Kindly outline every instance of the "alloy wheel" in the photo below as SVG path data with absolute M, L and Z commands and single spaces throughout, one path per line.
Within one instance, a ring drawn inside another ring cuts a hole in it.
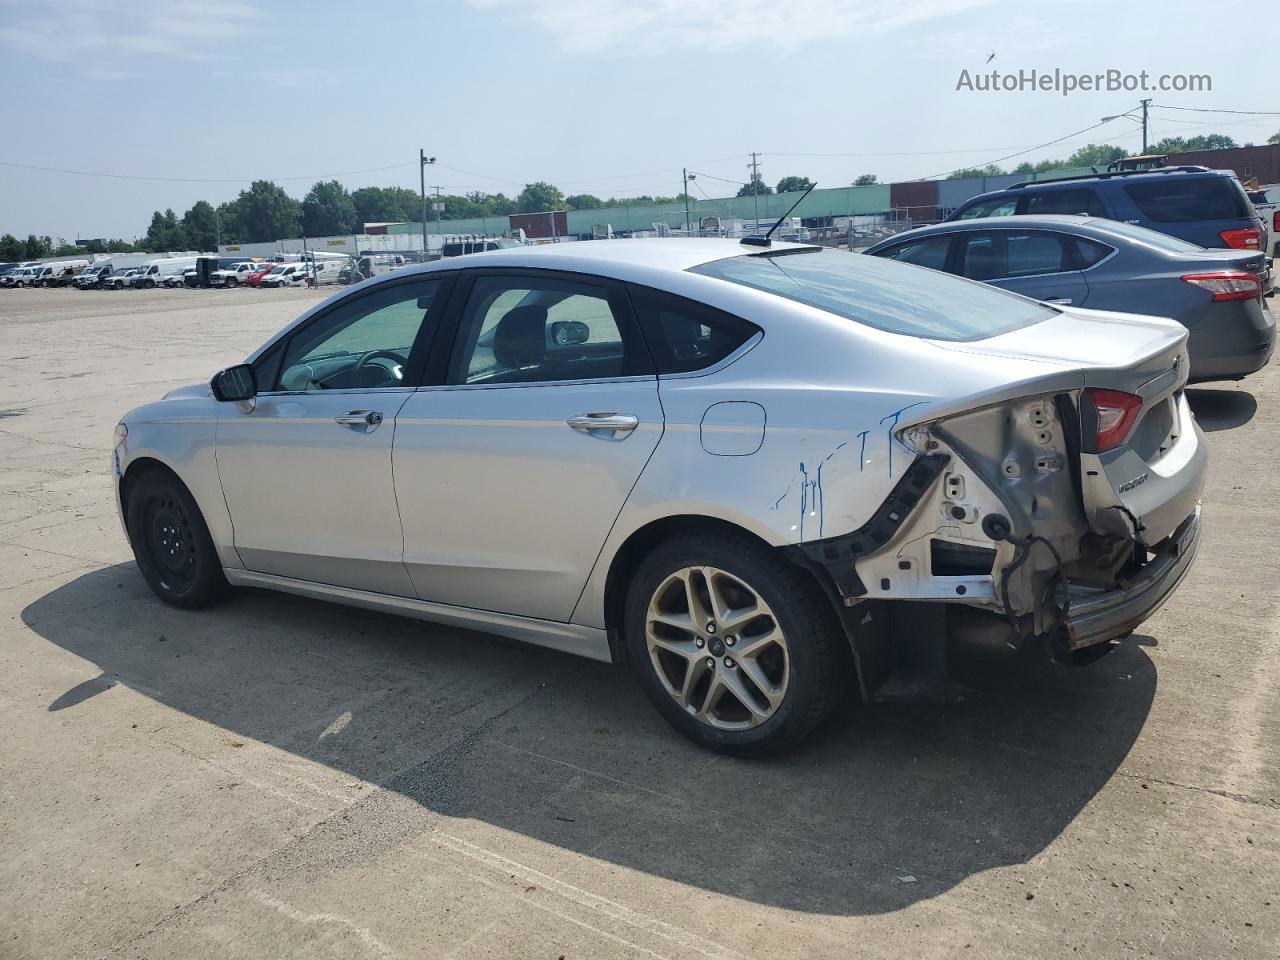
M 645 641 L 652 665 L 666 691 L 687 712 L 701 722 L 718 729 L 739 730 L 754 728 L 774 715 L 785 698 L 790 677 L 790 661 L 786 638 L 772 610 L 760 595 L 743 580 L 713 566 L 689 566 L 675 571 L 660 584 L 649 601 L 645 621 Z

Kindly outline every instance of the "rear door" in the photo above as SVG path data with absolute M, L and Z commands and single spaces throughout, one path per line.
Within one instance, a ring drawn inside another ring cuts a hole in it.
M 449 362 L 434 385 L 421 388 L 408 399 L 397 420 L 394 464 L 395 490 L 404 522 L 405 562 L 418 596 L 424 600 L 557 621 L 568 621 L 609 531 L 664 431 L 654 368 L 621 286 L 601 279 L 539 271 L 469 271 Z
M 1051 231 L 1039 230 L 994 229 L 964 233 L 959 237 L 954 262 L 956 272 L 965 277 L 987 283 L 1051 304 L 1082 306 L 1088 298 L 1088 286 L 1077 264 L 1074 238 Z

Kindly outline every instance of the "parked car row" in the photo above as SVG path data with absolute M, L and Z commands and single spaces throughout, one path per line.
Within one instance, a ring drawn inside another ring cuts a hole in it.
M 973 198 L 940 224 L 904 232 L 869 247 L 864 253 L 942 271 L 1002 288 L 1049 304 L 1173 318 L 1187 329 L 1191 380 L 1241 378 L 1265 366 L 1275 349 L 1275 321 L 1265 299 L 1274 295 L 1274 266 L 1265 251 L 1270 230 L 1233 174 L 1196 167 L 1175 167 L 1021 184 Z

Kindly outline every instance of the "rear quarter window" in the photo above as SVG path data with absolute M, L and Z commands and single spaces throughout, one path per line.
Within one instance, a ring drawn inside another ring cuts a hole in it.
M 727 357 L 758 333 L 759 327 L 741 318 L 681 297 L 638 286 L 630 286 L 629 296 L 660 374 L 686 373 L 709 368 Z
M 1170 223 L 1248 218 L 1247 200 L 1242 188 L 1233 180 L 1223 177 L 1197 177 L 1183 178 L 1172 177 L 1148 182 L 1125 184 L 1124 190 L 1145 217 L 1156 223 Z

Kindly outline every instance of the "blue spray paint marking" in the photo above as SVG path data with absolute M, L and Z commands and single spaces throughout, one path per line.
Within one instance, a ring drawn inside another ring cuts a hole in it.
M 859 457 L 859 469 L 861 473 L 865 467 L 865 461 L 866 439 L 870 431 L 864 430 L 857 434 L 861 443 Z
M 899 409 L 880 419 L 879 423 L 884 424 L 887 420 L 892 420 L 887 429 L 888 447 L 889 451 L 888 460 L 888 476 L 893 477 L 893 453 L 894 439 L 893 432 L 897 425 L 902 414 L 907 410 L 917 406 L 927 404 L 929 401 L 918 401 Z
M 772 510 L 777 510 L 782 502 L 789 494 L 794 483 L 794 479 L 792 479 L 782 496 L 779 497 L 773 506 Z
M 809 483 L 805 464 L 801 461 L 800 466 L 800 470 L 802 477 L 801 499 L 800 506 L 800 539 L 804 540 L 804 525 L 809 488 Z

